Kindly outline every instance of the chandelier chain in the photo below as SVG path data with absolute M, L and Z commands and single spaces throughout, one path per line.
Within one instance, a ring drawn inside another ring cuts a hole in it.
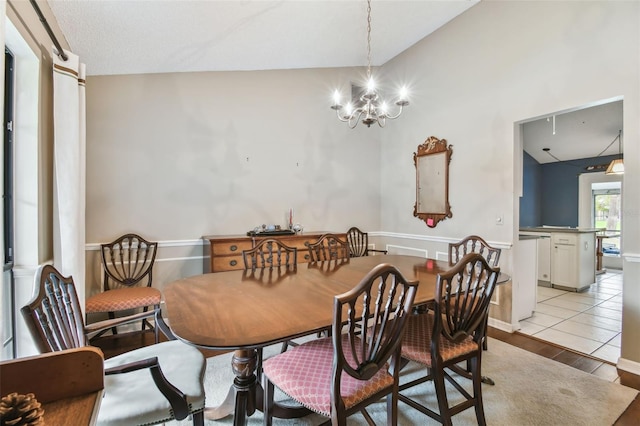
M 367 79 L 369 80 L 371 77 L 371 0 L 368 0 L 367 15 L 368 15 L 367 20 L 367 64 L 368 62 L 367 71 Z

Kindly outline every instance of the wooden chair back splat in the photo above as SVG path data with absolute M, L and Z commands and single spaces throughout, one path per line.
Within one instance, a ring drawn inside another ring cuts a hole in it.
M 319 262 L 340 259 L 348 259 L 350 256 L 350 251 L 348 243 L 334 234 L 323 234 L 317 241 L 306 244 L 308 246 L 311 262 Z
M 349 245 L 350 257 L 357 257 L 368 256 L 371 252 L 387 254 L 387 250 L 378 250 L 369 248 L 368 237 L 368 233 L 362 231 L 356 227 L 351 227 L 347 232 L 347 241 Z
M 454 264 L 460 261 L 466 254 L 473 253 L 478 253 L 484 256 L 487 261 L 490 265 L 495 267 L 499 265 L 499 260 L 501 252 L 501 249 L 492 247 L 482 238 L 476 235 L 471 235 L 458 242 L 449 244 L 449 257 L 450 263 Z
M 252 270 L 279 267 L 283 266 L 289 269 L 297 269 L 297 248 L 291 247 L 276 239 L 267 239 L 261 241 L 252 249 L 243 251 L 243 258 L 245 270 Z

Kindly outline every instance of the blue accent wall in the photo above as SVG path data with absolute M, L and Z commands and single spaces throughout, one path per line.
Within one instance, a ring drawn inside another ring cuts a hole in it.
M 616 155 L 590 158 L 543 164 L 539 164 L 536 160 L 525 152 L 523 158 L 523 196 L 520 200 L 520 227 L 532 227 L 546 225 L 578 227 L 578 195 L 579 189 L 578 178 L 581 173 L 591 173 L 605 170 L 586 170 L 586 166 L 605 165 L 619 156 Z
M 523 195 L 520 199 L 520 227 L 533 227 L 540 226 L 542 222 L 541 215 L 541 209 L 542 203 L 540 199 L 541 189 L 540 191 L 541 181 L 541 165 L 532 157 L 527 153 L 523 151 Z

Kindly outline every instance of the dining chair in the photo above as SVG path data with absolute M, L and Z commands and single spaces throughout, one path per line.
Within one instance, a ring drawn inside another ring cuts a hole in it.
M 310 262 L 316 262 L 340 259 L 348 259 L 350 256 L 350 249 L 347 241 L 341 239 L 335 234 L 327 233 L 329 234 L 324 234 L 314 242 L 308 242 L 304 244 L 309 248 Z
M 161 296 L 160 290 L 152 287 L 152 273 L 156 255 L 158 243 L 148 241 L 136 234 L 126 234 L 109 243 L 101 244 L 101 256 L 103 272 L 103 291 L 88 298 L 85 303 L 85 315 L 107 312 L 110 319 L 114 319 L 116 312 L 121 312 L 141 309 L 149 314 L 142 319 L 142 331 L 147 327 L 155 331 L 155 342 L 158 343 L 158 330 L 151 325 L 148 319 L 153 317 L 160 310 Z M 114 335 L 119 334 L 115 326 L 110 329 Z M 96 337 L 103 333 L 99 333 Z
M 275 268 L 279 271 L 284 268 L 285 272 L 297 270 L 297 248 L 291 247 L 276 239 L 266 239 L 259 242 L 256 246 L 251 249 L 242 251 L 245 272 L 260 270 L 262 273 L 267 268 L 270 272 Z M 256 369 L 257 377 L 260 377 L 263 353 L 263 348 L 257 348 L 257 367 Z M 282 343 L 282 352 L 286 351 L 289 346 L 295 346 L 296 342 L 286 341 Z
M 455 243 L 449 243 L 449 259 L 450 263 L 455 264 L 466 254 L 475 252 L 483 255 L 489 264 L 495 267 L 499 266 L 499 261 L 501 252 L 501 248 L 495 248 L 489 245 L 482 237 L 476 235 L 472 235 L 466 237 L 460 241 Z M 487 351 L 488 347 L 487 339 L 483 339 L 483 349 Z M 484 326 L 484 332 L 486 336 L 488 325 L 488 316 L 487 321 Z
M 104 393 L 97 419 L 97 425 L 127 425 L 140 424 L 149 425 L 163 423 L 174 419 L 181 420 L 191 416 L 194 425 L 204 425 L 205 393 L 203 383 L 205 368 L 205 358 L 199 350 L 178 340 L 171 340 L 141 348 L 110 358 L 104 362 Z M 140 320 L 140 313 L 85 325 L 72 276 L 66 278 L 50 264 L 38 268 L 35 279 L 36 290 L 33 299 L 20 310 L 39 351 L 45 353 L 87 346 L 91 335 L 116 325 Z M 159 310 L 155 322 L 163 323 Z
M 414 408 L 445 425 L 451 425 L 453 415 L 474 406 L 478 425 L 486 425 L 482 399 L 482 378 L 481 374 L 482 342 L 485 338 L 484 327 L 488 313 L 491 297 L 496 284 L 499 268 L 491 266 L 480 253 L 469 253 L 448 271 L 438 274 L 433 310 L 425 314 L 410 316 L 401 349 L 403 358 L 424 365 L 427 371 L 426 375 L 399 386 L 399 399 Z M 431 379 L 434 383 L 439 412 L 434 411 L 402 393 L 406 389 L 419 385 Z M 456 364 L 469 361 L 473 390 L 471 395 L 449 372 L 465 372 Z M 459 394 L 463 397 L 463 401 L 450 406 L 445 385 L 445 380 L 452 384 Z
M 371 252 L 387 254 L 387 250 L 378 250 L 369 248 L 368 237 L 368 233 L 362 231 L 356 227 L 351 227 L 347 232 L 347 241 L 349 245 L 350 257 L 357 257 L 368 256 Z
M 381 264 L 373 268 L 352 290 L 334 297 L 332 336 L 309 341 L 264 361 L 262 381 L 264 392 L 264 426 L 271 426 L 274 403 L 273 397 L 275 386 L 291 398 L 312 411 L 331 419 L 325 424 L 346 425 L 346 417 L 360 410 L 369 424 L 374 424 L 365 408 L 386 396 L 387 425 L 397 425 L 398 374 L 400 365 L 400 345 L 411 310 L 418 282 L 406 280 L 395 266 L 388 264 Z
M 253 249 L 243 250 L 244 269 L 248 270 L 263 269 L 267 268 L 272 269 L 275 267 L 284 267 L 294 269 L 297 267 L 297 248 L 291 247 L 276 239 L 266 239 L 259 242 Z
M 454 243 L 449 243 L 449 260 L 451 264 L 455 264 L 467 254 L 475 252 L 483 255 L 489 264 L 495 267 L 499 265 L 499 261 L 501 252 L 501 248 L 495 248 L 488 244 L 482 237 L 475 235 L 470 235 L 459 241 Z

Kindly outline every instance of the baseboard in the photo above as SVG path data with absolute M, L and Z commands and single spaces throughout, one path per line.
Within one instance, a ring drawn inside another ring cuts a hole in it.
M 638 362 L 622 358 L 619 358 L 616 366 L 620 379 L 620 383 L 626 386 L 636 389 L 640 390 L 640 363 Z
M 504 322 L 490 317 L 488 320 L 488 324 L 489 326 L 505 332 L 512 333 L 516 330 L 514 326 L 512 324 Z

